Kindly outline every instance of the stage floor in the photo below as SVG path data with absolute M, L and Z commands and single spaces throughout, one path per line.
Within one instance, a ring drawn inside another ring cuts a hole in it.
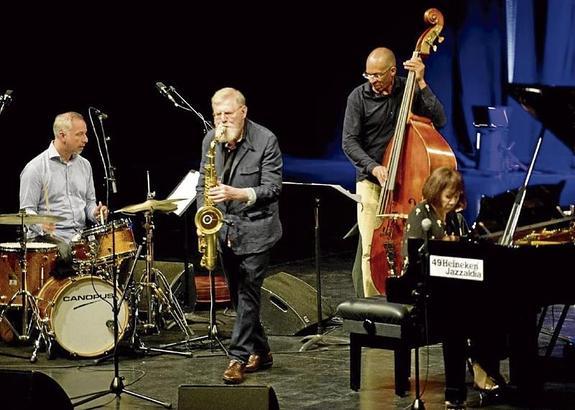
M 410 407 L 414 399 L 415 388 L 413 380 L 409 396 L 401 398 L 394 395 L 393 356 L 391 351 L 364 349 L 362 368 L 361 392 L 354 392 L 349 387 L 349 347 L 345 345 L 321 345 L 304 352 L 299 352 L 302 336 L 269 336 L 275 363 L 271 369 L 248 375 L 243 386 L 271 386 L 275 392 L 281 409 L 402 409 Z M 172 404 L 172 408 L 178 408 L 178 391 L 180 385 L 213 385 L 224 386 L 221 377 L 228 361 L 220 349 L 205 343 L 196 343 L 189 350 L 179 345 L 178 350 L 191 353 L 192 357 L 170 354 L 157 354 L 137 352 L 121 344 L 119 359 L 119 374 L 124 380 L 126 389 Z M 16 346 L 0 343 L 0 369 L 35 370 L 45 373 L 56 381 L 75 402 L 81 396 L 108 389 L 114 377 L 113 360 L 105 360 L 98 363 L 93 359 L 72 359 L 61 356 L 49 361 L 45 353 L 40 353 L 36 363 L 31 364 L 29 358 L 33 349 L 30 345 Z M 352 252 L 344 254 L 323 256 L 321 265 L 323 294 L 335 305 L 353 296 L 351 274 Z M 444 407 L 443 363 L 441 345 L 433 345 L 420 350 L 421 384 L 426 409 L 440 409 Z M 575 377 L 569 377 L 569 372 L 556 372 L 556 380 L 545 384 L 545 392 L 533 406 L 539 408 L 575 408 Z M 135 408 L 160 408 L 152 403 L 122 392 L 118 400 L 112 393 L 78 407 L 84 409 L 97 407 L 122 409 Z M 313 260 L 304 260 L 273 266 L 270 273 L 287 272 L 315 286 L 315 270 Z M 175 326 L 168 330 L 161 330 L 159 335 L 141 336 L 145 346 L 152 347 L 183 340 L 183 333 Z M 206 334 L 209 312 L 201 305 L 189 317 L 195 336 Z M 218 329 L 226 345 L 234 318 L 220 305 L 217 313 Z M 479 395 L 472 387 L 472 380 L 468 375 L 469 407 L 479 407 Z M 572 313 L 567 318 L 562 335 L 567 338 L 575 335 Z M 346 332 L 332 320 L 328 335 L 347 338 Z M 518 405 L 502 404 L 489 404 L 484 408 L 505 409 L 525 408 Z M 562 354 L 565 341 L 561 340 L 557 346 L 555 355 Z M 225 408 L 234 409 L 236 405 L 231 401 Z M 3 390 L 2 397 L 16 393 Z M 503 373 L 507 374 L 507 360 L 503 365 Z M 192 393 L 185 395 L 189 400 L 194 401 Z M 202 408 L 198 401 L 194 406 L 189 408 Z

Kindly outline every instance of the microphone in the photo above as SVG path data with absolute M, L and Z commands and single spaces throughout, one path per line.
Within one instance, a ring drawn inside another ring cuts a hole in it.
M 418 253 L 421 255 L 426 255 L 428 251 L 428 249 L 429 231 L 432 225 L 432 221 L 428 218 L 424 218 L 421 222 L 421 226 L 424 233 L 424 241 L 420 248 L 418 249 Z
M 167 98 L 175 105 L 177 106 L 178 104 L 175 100 L 173 96 L 171 94 L 168 87 L 162 82 L 156 82 L 155 84 L 160 93 Z
M 114 321 L 112 320 L 107 320 L 106 323 L 105 322 L 107 328 L 113 330 L 114 325 Z
M 108 115 L 103 112 L 100 110 L 96 108 L 92 107 L 94 111 L 99 118 L 99 119 L 104 120 L 108 118 Z
M 421 225 L 422 228 L 425 233 L 427 234 L 427 233 L 430 229 L 432 225 L 432 221 L 428 218 L 426 218 L 422 220 Z
M 0 101 L 2 101 L 6 104 L 12 101 L 12 97 L 11 95 L 13 92 L 13 90 L 7 89 L 4 94 L 4 95 L 0 97 Z
M 1 115 L 4 110 L 6 106 L 7 107 L 10 103 L 12 100 L 11 93 L 12 95 L 13 90 L 6 90 L 4 94 L 1 96 L 0 97 L 0 104 L 1 102 L 0 109 L 0 113 Z

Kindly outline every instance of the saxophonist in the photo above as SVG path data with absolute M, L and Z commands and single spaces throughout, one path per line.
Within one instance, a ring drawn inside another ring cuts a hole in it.
M 198 209 L 203 205 L 205 190 L 209 200 L 222 211 L 224 222 L 217 234 L 217 245 L 223 270 L 229 287 L 232 303 L 237 313 L 229 348 L 229 364 L 223 375 L 224 383 L 237 384 L 244 382 L 245 373 L 253 372 L 271 367 L 273 359 L 267 339 L 260 321 L 261 287 L 269 264 L 271 247 L 281 238 L 282 230 L 279 218 L 278 201 L 282 184 L 282 157 L 276 136 L 268 129 L 248 119 L 245 98 L 241 92 L 232 88 L 223 88 L 215 92 L 211 100 L 215 129 L 208 132 L 203 140 L 201 174 L 197 189 Z M 205 185 L 205 165 L 211 142 L 215 138 L 217 142 L 215 149 L 215 169 L 218 179 L 214 186 Z

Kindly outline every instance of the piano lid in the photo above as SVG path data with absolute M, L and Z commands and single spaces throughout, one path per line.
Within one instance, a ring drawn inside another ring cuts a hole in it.
M 519 226 L 529 225 L 545 221 L 553 220 L 562 216 L 557 208 L 563 188 L 566 185 L 564 180 L 554 184 L 541 184 L 528 186 L 526 190 L 526 196 L 521 214 L 519 218 Z M 517 194 L 517 189 L 513 189 L 493 196 L 482 196 L 480 203 L 479 213 L 475 221 L 474 234 L 480 236 L 486 234 L 485 230 L 492 232 L 502 231 L 504 229 Z
M 525 110 L 542 123 L 544 127 L 552 132 L 566 145 L 575 153 L 575 87 L 569 86 L 549 86 L 518 84 L 509 84 L 509 93 Z

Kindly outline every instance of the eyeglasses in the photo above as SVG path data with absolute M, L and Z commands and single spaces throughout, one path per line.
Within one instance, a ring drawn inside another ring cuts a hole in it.
M 364 78 L 369 80 L 373 79 L 382 80 L 386 74 L 390 69 L 394 67 L 395 66 L 390 66 L 382 72 L 376 73 L 370 73 L 364 72 L 362 75 Z
M 231 112 L 214 112 L 213 115 L 214 118 L 222 117 L 223 116 L 224 118 L 228 118 L 234 115 L 242 108 L 243 108 L 243 105 L 241 105 L 235 110 Z

